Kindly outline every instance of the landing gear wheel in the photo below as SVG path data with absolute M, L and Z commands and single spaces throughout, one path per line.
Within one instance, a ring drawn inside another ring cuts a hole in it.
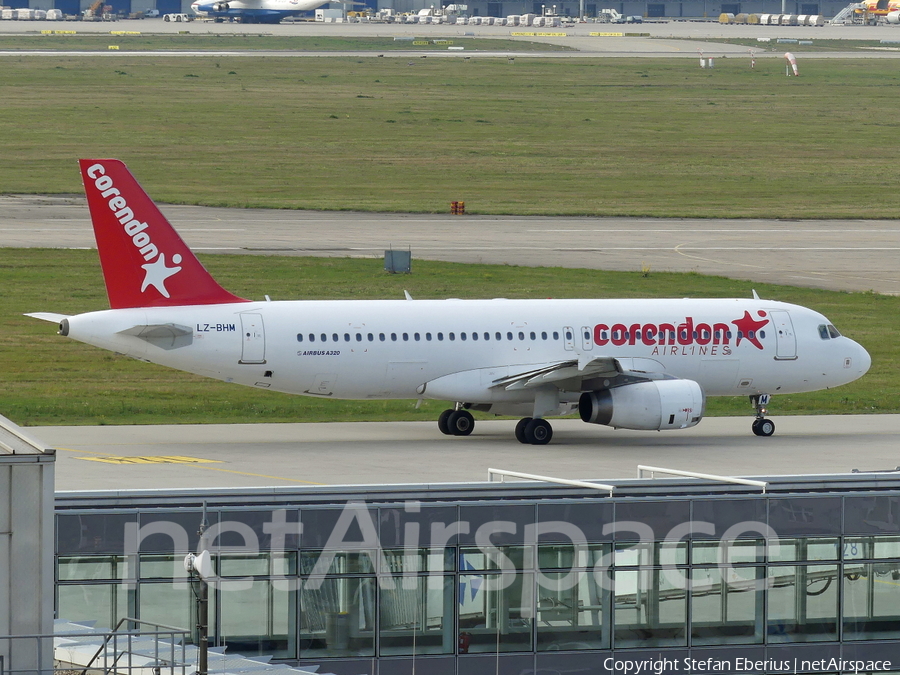
M 449 419 L 451 415 L 455 412 L 453 409 L 447 409 L 441 413 L 438 419 L 438 427 L 441 433 L 445 435 L 452 435 L 449 425 Z
M 472 414 L 465 410 L 452 411 L 448 419 L 448 427 L 452 435 L 461 436 L 466 436 L 471 434 L 474 428 L 475 423 Z
M 532 420 L 530 417 L 521 419 L 517 424 L 515 430 L 515 434 L 516 438 L 520 443 L 525 444 L 530 443 L 527 439 L 525 430 L 527 426 Z
M 538 418 L 532 420 L 525 426 L 525 433 L 526 441 L 533 445 L 545 445 L 549 443 L 552 437 L 552 427 L 548 421 Z
M 752 425 L 752 430 L 755 435 L 765 437 L 773 436 L 775 429 L 774 421 L 764 418 L 757 418 Z

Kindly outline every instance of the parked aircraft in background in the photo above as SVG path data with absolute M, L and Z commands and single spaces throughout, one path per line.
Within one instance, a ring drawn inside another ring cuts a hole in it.
M 896 17 L 900 15 L 900 0 L 865 0 L 864 6 L 856 11 L 861 14 L 866 13 L 873 16 L 888 16 L 892 15 L 896 18 L 892 23 L 897 23 Z
M 232 19 L 247 23 L 278 23 L 284 18 L 298 15 L 306 11 L 312 10 L 326 4 L 328 0 L 197 0 L 191 4 L 191 9 L 199 16 L 220 19 Z
M 749 396 L 758 411 L 752 429 L 758 436 L 771 436 L 775 426 L 765 415 L 769 395 L 813 391 L 852 382 L 869 370 L 870 356 L 862 346 L 842 335 L 822 314 L 800 306 L 762 299 L 434 300 L 249 301 L 224 290 L 202 266 L 121 161 L 81 159 L 80 164 L 111 309 L 75 315 L 40 313 L 28 315 L 57 323 L 61 335 L 150 362 L 256 388 L 335 399 L 425 398 L 456 402 L 439 416 L 438 427 L 444 434 L 467 435 L 474 429 L 472 411 L 521 416 L 515 435 L 523 443 L 546 444 L 553 432 L 545 417 L 578 412 L 584 422 L 629 429 L 664 430 L 692 427 L 703 418 L 706 396 Z

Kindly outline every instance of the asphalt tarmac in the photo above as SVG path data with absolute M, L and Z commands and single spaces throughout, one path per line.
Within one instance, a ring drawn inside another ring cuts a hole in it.
M 111 490 L 210 487 L 242 487 L 463 482 L 487 480 L 488 467 L 572 479 L 635 478 L 638 464 L 724 475 L 777 475 L 892 470 L 900 464 L 900 415 L 797 416 L 777 417 L 777 396 L 770 415 L 778 427 L 773 437 L 759 438 L 750 433 L 751 414 L 746 418 L 708 418 L 692 429 L 666 432 L 639 432 L 588 425 L 576 419 L 553 420 L 554 438 L 548 446 L 521 445 L 513 436 L 515 421 L 478 421 L 472 437 L 441 436 L 435 423 L 419 422 L 303 424 L 191 425 L 74 427 L 37 427 L 28 432 L 57 450 L 56 481 L 58 490 Z
M 59 30 L 107 34 L 124 31 L 152 34 L 156 33 L 281 35 L 353 37 L 454 38 L 460 40 L 454 47 L 465 46 L 465 38 L 500 38 L 526 42 L 542 42 L 564 45 L 576 51 L 539 53 L 510 50 L 495 52 L 466 50 L 428 51 L 428 57 L 535 57 L 548 58 L 647 57 L 697 58 L 701 50 L 707 58 L 746 58 L 751 50 L 757 58 L 782 58 L 788 48 L 801 60 L 809 58 L 899 58 L 900 49 L 892 45 L 863 49 L 849 49 L 844 52 L 812 52 L 797 44 L 778 43 L 779 39 L 812 41 L 828 39 L 867 40 L 900 40 L 900 26 L 785 26 L 725 25 L 713 20 L 674 19 L 624 25 L 588 23 L 552 28 L 485 26 L 323 23 L 301 22 L 261 25 L 196 21 L 185 23 L 166 22 L 158 18 L 109 22 L 3 21 L 0 25 L 0 34 L 35 34 L 35 50 L 40 50 L 40 30 Z M 378 56 L 379 52 L 302 52 L 289 50 L 174 52 L 129 52 L 126 35 L 116 36 L 117 51 L 92 52 L 98 57 L 111 58 L 148 54 L 180 56 L 189 55 L 208 56 L 221 55 L 305 57 L 344 56 Z M 723 38 L 764 39 L 752 48 L 715 42 Z M 405 58 L 420 56 L 422 51 L 385 51 L 382 56 Z M 19 50 L 0 53 L 22 55 Z M 536 33 L 532 35 L 516 35 L 512 33 Z
M 410 249 L 414 258 L 458 262 L 638 271 L 648 267 L 651 271 L 696 272 L 760 282 L 852 291 L 874 291 L 886 294 L 900 294 L 900 265 L 896 264 L 900 243 L 900 221 L 838 221 L 726 220 L 469 216 L 235 209 L 164 205 L 160 207 L 192 249 L 201 252 L 238 254 L 383 257 L 386 248 Z M 89 216 L 83 197 L 0 196 L 0 247 L 95 248 Z

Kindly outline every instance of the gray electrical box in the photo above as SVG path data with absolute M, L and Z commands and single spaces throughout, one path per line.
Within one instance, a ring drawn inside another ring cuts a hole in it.
M 411 273 L 411 251 L 393 250 L 386 250 L 384 258 L 384 270 L 390 273 Z

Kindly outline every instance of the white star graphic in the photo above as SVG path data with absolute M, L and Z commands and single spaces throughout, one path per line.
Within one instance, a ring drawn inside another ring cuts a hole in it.
M 171 297 L 165 286 L 165 281 L 182 269 L 180 266 L 170 268 L 165 266 L 165 254 L 161 253 L 155 262 L 142 265 L 142 267 L 145 271 L 145 277 L 140 292 L 144 292 L 148 286 L 154 286 L 160 294 L 167 298 Z M 175 254 L 171 261 L 177 266 L 182 260 L 181 254 Z

